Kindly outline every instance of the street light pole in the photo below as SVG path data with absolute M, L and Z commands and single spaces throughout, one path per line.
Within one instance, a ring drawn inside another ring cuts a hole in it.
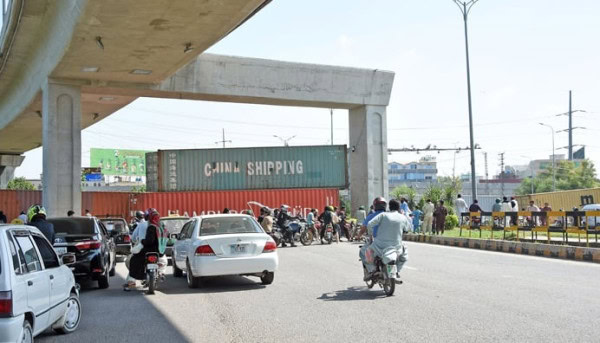
M 471 167 L 471 173 L 472 193 L 473 199 L 477 199 L 477 192 L 476 177 L 474 141 L 473 125 L 472 106 L 470 71 L 469 49 L 468 40 L 468 16 L 474 4 L 480 0 L 461 1 L 457 0 L 452 0 L 457 4 L 463 15 L 465 34 L 466 61 L 467 75 L 468 99 L 469 119 L 470 141 Z
M 553 191 L 556 191 L 556 186 L 555 169 L 556 171 L 555 162 L 555 151 L 554 134 L 555 132 L 552 126 L 547 124 L 542 123 L 538 123 L 541 125 L 550 128 L 552 133 L 552 152 L 553 152 L 552 157 L 552 161 L 553 181 Z

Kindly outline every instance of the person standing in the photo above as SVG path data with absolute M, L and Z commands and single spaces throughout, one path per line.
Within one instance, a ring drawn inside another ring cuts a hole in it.
M 501 199 L 497 198 L 496 197 L 494 205 L 492 207 L 492 212 L 501 212 L 502 207 L 501 204 Z M 495 226 L 499 226 L 501 225 L 500 221 L 500 217 L 496 217 L 498 216 L 494 217 L 494 224 Z
M 545 202 L 544 205 L 544 207 L 540 210 L 543 212 L 551 212 L 552 210 L 552 209 L 549 204 L 550 203 Z M 543 226 L 547 226 L 548 221 L 547 217 L 547 213 L 545 213 L 545 214 L 542 218 L 542 224 Z
M 29 208 L 27 215 L 28 219 L 28 224 L 37 228 L 41 231 L 51 244 L 54 244 L 55 240 L 55 233 L 53 224 L 46 221 L 46 211 L 44 207 L 40 205 L 34 205 Z
M 512 206 L 507 197 L 503 197 L 503 199 L 501 207 L 501 212 L 512 212 Z M 509 216 L 505 216 L 505 226 L 510 226 L 510 218 Z
M 435 207 L 431 200 L 432 199 L 427 199 L 426 203 L 424 204 L 423 211 L 424 216 L 423 225 L 423 234 L 431 234 L 432 232 L 433 217 L 434 213 Z
M 0 223 L 7 223 L 7 218 L 5 214 L 4 215 L 3 211 L 0 211 Z
M 532 212 L 532 216 L 528 217 L 528 222 L 530 226 L 537 226 L 538 224 L 537 216 L 533 215 L 533 212 L 538 212 L 540 211 L 539 207 L 536 206 L 534 201 L 532 200 L 531 200 L 528 207 L 527 206 L 526 211 L 531 212 Z
M 460 219 L 459 223 L 460 223 L 461 226 L 463 223 L 463 218 L 462 213 L 467 212 L 467 204 L 465 200 L 463 199 L 461 194 L 458 194 L 454 204 L 457 215 Z
M 413 228 L 413 232 L 416 233 L 420 233 L 421 230 L 420 225 L 421 215 L 422 217 L 423 213 L 419 208 L 416 208 L 412 213 Z
M 88 209 L 86 209 L 85 212 L 85 216 L 90 217 L 92 217 L 92 215 Z
M 366 218 L 367 214 L 365 210 L 364 206 L 360 206 L 358 210 L 356 212 L 355 216 L 357 220 L 357 225 L 361 225 L 364 221 Z
M 436 208 L 434 212 L 435 226 L 435 233 L 438 234 L 444 234 L 445 226 L 445 220 L 448 213 L 448 212 L 444 205 L 444 201 L 440 199 L 438 207 Z
M 27 223 L 28 219 L 28 218 L 25 212 L 23 211 L 21 211 L 20 216 L 19 214 L 18 219 L 20 219 L 23 223 Z
M 469 211 L 470 213 L 479 212 L 479 213 L 483 211 L 482 210 L 478 203 L 478 201 L 476 198 L 471 205 L 470 204 Z M 476 216 L 471 217 L 471 218 L 473 225 L 478 226 L 479 226 L 481 222 L 481 218 Z
M 261 208 L 261 215 L 262 219 L 260 222 L 261 226 L 265 231 L 266 233 L 270 234 L 272 233 L 274 220 L 271 214 L 269 209 L 265 207 Z
M 400 213 L 406 215 L 407 217 L 411 214 L 411 210 L 410 209 L 406 198 L 401 198 L 400 203 Z

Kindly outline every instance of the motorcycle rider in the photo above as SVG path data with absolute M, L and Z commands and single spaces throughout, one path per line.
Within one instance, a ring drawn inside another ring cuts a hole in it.
M 262 207 L 260 210 L 262 220 L 260 222 L 262 228 L 264 229 L 266 233 L 271 234 L 273 229 L 273 218 L 270 213 L 270 210 L 266 207 Z
M 131 240 L 134 245 L 136 243 L 145 236 L 148 225 L 148 223 L 145 219 L 145 213 L 141 211 L 136 211 L 135 218 L 135 222 L 133 226 L 133 232 L 131 236 Z
M 386 211 L 387 206 L 387 202 L 384 197 L 379 197 L 374 199 L 372 207 L 373 210 L 370 212 L 362 223 L 361 229 L 358 235 L 360 238 L 363 234 L 367 233 L 370 235 L 374 234 L 371 232 L 367 232 L 367 226 L 370 221 L 374 218 L 381 213 Z M 375 226 L 373 231 L 377 231 L 377 226 Z
M 360 257 L 370 274 L 375 271 L 375 264 L 367 263 L 365 258 L 367 249 L 373 249 L 376 256 L 385 259 L 386 254 L 395 251 L 399 254 L 396 259 L 397 267 L 397 276 L 399 279 L 399 273 L 407 259 L 407 252 L 405 247 L 402 243 L 402 236 L 403 232 L 409 229 L 411 224 L 407 216 L 400 213 L 401 205 L 397 200 L 391 200 L 389 204 L 390 212 L 385 212 L 381 213 L 371 220 L 367 225 L 369 229 L 373 229 L 373 242 L 369 245 L 364 245 L 360 252 Z M 365 276 L 366 281 L 370 280 L 370 276 Z M 384 259 L 384 263 L 388 263 Z
M 293 219 L 297 219 L 297 217 L 293 217 L 288 214 L 289 206 L 287 205 L 281 205 L 280 210 L 277 217 L 277 226 L 282 230 L 284 237 L 289 239 L 291 246 L 294 247 L 296 246 L 294 240 L 293 233 L 290 228 L 286 225 L 288 221 Z M 282 242 L 282 247 L 286 247 L 285 239 Z
M 28 224 L 37 228 L 41 231 L 51 244 L 55 244 L 55 233 L 53 224 L 46 221 L 46 211 L 44 207 L 40 205 L 36 204 L 29 208 L 27 214 Z
M 136 280 L 145 280 L 146 278 L 145 270 L 146 258 L 146 253 L 158 253 L 161 258 L 164 258 L 164 253 L 166 248 L 166 244 L 168 240 L 168 231 L 160 226 L 160 215 L 157 210 L 153 208 L 149 208 L 144 215 L 147 222 L 147 227 L 145 230 L 145 235 L 140 237 L 143 247 L 139 253 L 133 254 L 130 260 L 129 271 L 129 275 L 124 290 L 128 291 L 136 287 Z M 141 226 L 139 224 L 136 230 L 139 230 Z M 166 265 L 165 261 L 159 263 L 163 263 Z
M 326 206 L 324 209 L 323 213 L 319 216 L 318 220 L 322 222 L 320 233 L 320 239 L 322 244 L 324 244 L 323 239 L 324 239 L 327 226 L 331 225 L 333 228 L 333 217 L 332 213 L 333 211 L 333 207 L 331 206 Z
M 313 208 L 312 208 L 310 212 L 307 214 L 306 221 L 306 228 L 314 233 L 315 223 L 315 219 L 317 215 L 317 210 Z
M 141 222 L 145 222 L 144 217 L 144 212 L 138 210 L 138 211 L 135 212 L 135 216 L 133 219 L 133 221 L 130 227 L 130 233 L 133 234 L 133 233 L 137 227 Z
M 347 239 L 349 242 L 351 239 L 350 233 L 346 225 L 347 224 L 346 217 L 347 219 L 346 214 L 345 207 L 343 204 L 337 212 L 337 215 L 339 219 L 340 235 L 341 237 L 342 233 Z

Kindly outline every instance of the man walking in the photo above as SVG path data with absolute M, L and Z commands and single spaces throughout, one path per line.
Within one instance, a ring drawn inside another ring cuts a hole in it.
M 463 199 L 461 194 L 457 194 L 457 198 L 455 201 L 455 207 L 457 216 L 460 218 L 460 225 L 464 224 L 463 223 L 463 220 L 462 213 L 467 212 L 467 204 L 465 200 Z
M 423 213 L 424 217 L 423 222 L 423 234 L 431 234 L 432 230 L 433 218 L 435 207 L 432 202 L 431 199 L 427 199 L 427 200 L 423 207 Z
M 448 212 L 444 205 L 444 201 L 440 199 L 439 204 L 439 206 L 435 209 L 434 213 L 435 225 L 435 233 L 438 234 L 444 234 L 445 224 L 445 219 L 448 213 Z

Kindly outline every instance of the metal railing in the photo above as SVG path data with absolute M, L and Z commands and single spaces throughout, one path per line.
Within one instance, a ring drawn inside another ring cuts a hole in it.
M 560 236 L 562 243 L 569 244 L 569 236 L 576 235 L 581 244 L 581 238 L 585 237 L 586 246 L 589 246 L 591 235 L 597 244 L 600 231 L 600 211 L 552 211 L 548 212 L 540 211 L 533 212 L 527 211 L 518 212 L 464 212 L 460 214 L 460 234 L 462 238 L 462 231 L 467 230 L 470 238 L 473 231 L 479 231 L 480 239 L 484 231 L 489 231 L 491 236 L 494 237 L 494 232 L 502 231 L 502 239 L 507 239 L 507 233 L 516 236 L 516 240 L 527 239 L 526 235 L 531 234 L 531 241 L 538 241 L 539 234 L 545 234 L 545 239 L 541 239 L 550 243 Z

